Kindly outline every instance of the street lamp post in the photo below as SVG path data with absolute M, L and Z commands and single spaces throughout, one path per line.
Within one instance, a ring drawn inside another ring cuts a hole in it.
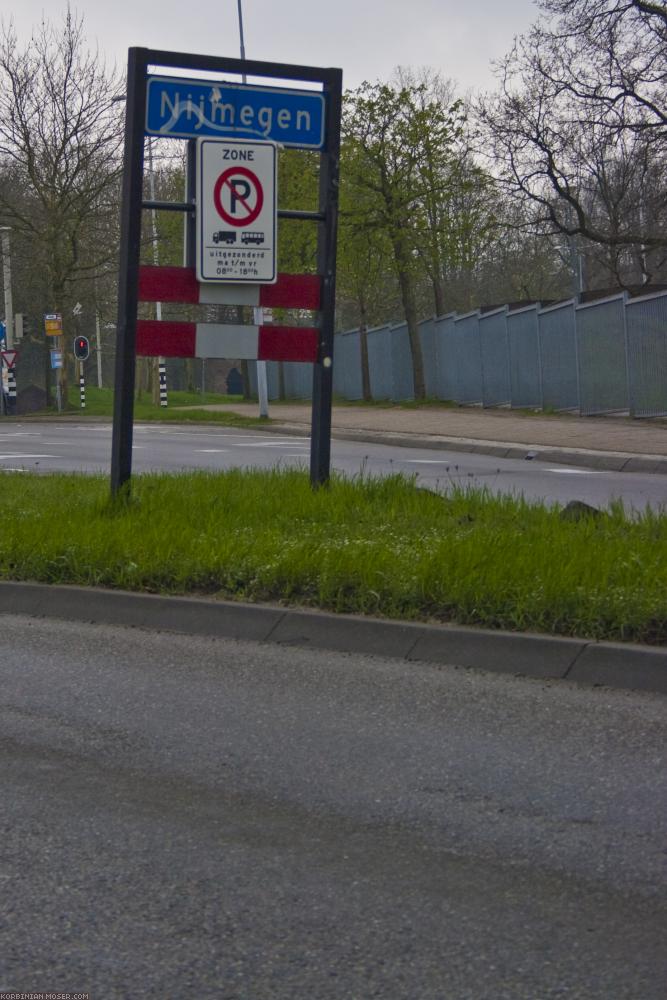
M 242 7 L 242 0 L 237 0 L 239 25 L 240 45 L 240 55 L 242 60 L 245 60 L 245 55 L 244 34 L 243 30 Z M 246 82 L 245 74 L 243 74 L 243 83 Z

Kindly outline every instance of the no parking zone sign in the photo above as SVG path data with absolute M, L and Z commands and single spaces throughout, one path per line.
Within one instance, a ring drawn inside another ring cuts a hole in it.
M 277 159 L 275 143 L 256 140 L 225 140 L 202 138 L 197 142 L 197 279 L 202 282 L 273 283 L 277 280 L 277 204 L 276 187 Z

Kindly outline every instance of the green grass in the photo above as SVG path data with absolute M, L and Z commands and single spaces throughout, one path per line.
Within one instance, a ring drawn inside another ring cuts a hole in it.
M 557 510 L 475 490 L 454 490 L 445 498 L 416 487 L 413 481 L 399 476 L 383 479 L 332 480 L 330 488 L 313 492 L 303 471 L 233 471 L 229 472 L 136 476 L 129 504 L 110 503 L 107 478 L 66 475 L 3 474 L 3 529 L 0 535 L 0 577 L 177 594 L 204 594 L 244 600 L 280 602 L 401 619 L 475 624 L 488 627 L 657 643 L 667 642 L 667 516 L 649 512 L 628 517 L 618 504 L 609 514 L 574 522 L 561 519 Z
M 173 390 L 168 393 L 168 407 L 162 407 L 153 403 L 150 393 L 143 393 L 140 399 L 134 402 L 134 420 L 144 421 L 216 423 L 221 425 L 246 427 L 266 424 L 266 419 L 241 416 L 232 412 L 218 412 L 201 409 L 181 409 L 187 407 L 226 403 L 232 404 L 243 402 L 242 397 L 209 393 L 179 391 Z M 70 406 L 66 415 L 85 420 L 88 417 L 105 417 L 111 420 L 113 413 L 113 390 L 86 387 L 86 408 L 80 409 L 79 387 L 70 387 L 68 397 Z M 58 417 L 59 415 L 50 409 L 48 416 Z
M 334 405 L 339 406 L 360 407 L 382 409 L 460 409 L 462 405 L 450 400 L 444 400 L 433 397 L 428 397 L 422 400 L 409 400 L 395 401 L 390 399 L 372 400 L 349 400 L 336 394 L 334 398 Z M 303 402 L 302 400 L 294 401 Z
M 207 393 L 171 390 L 168 394 L 168 407 L 164 408 L 153 402 L 151 393 L 143 391 L 139 400 L 135 399 L 135 413 L 138 419 L 145 419 L 153 414 L 159 417 L 175 408 L 186 406 L 195 406 L 220 403 L 242 402 L 242 397 Z M 113 405 L 114 393 L 112 389 L 104 388 L 87 387 L 85 414 L 111 417 L 113 412 Z M 69 396 L 70 406 L 79 410 L 79 388 L 70 387 Z

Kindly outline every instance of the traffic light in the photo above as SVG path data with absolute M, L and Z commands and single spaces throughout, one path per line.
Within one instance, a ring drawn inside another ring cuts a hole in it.
M 89 342 L 87 337 L 83 336 L 78 336 L 74 338 L 74 354 L 76 359 L 80 361 L 86 360 L 89 356 Z

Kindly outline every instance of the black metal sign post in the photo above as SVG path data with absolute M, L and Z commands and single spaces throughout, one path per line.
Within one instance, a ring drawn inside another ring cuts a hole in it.
M 325 81 L 324 87 L 327 119 L 325 132 L 327 140 L 320 168 L 319 207 L 324 219 L 318 233 L 318 272 L 322 277 L 320 354 L 313 373 L 310 473 L 311 484 L 315 487 L 327 484 L 330 472 L 331 430 L 332 406 L 337 226 L 339 179 L 340 133 L 342 98 L 342 74 L 339 74 L 336 87 L 333 81 Z
M 319 356 L 314 366 L 311 435 L 311 483 L 316 488 L 329 480 L 333 361 L 337 217 L 342 85 L 342 71 L 284 64 L 212 57 L 131 47 L 128 57 L 123 192 L 122 196 L 115 387 L 111 472 L 111 495 L 128 494 L 132 468 L 133 407 L 135 382 L 137 311 L 139 296 L 139 268 L 142 209 L 176 210 L 192 214 L 195 208 L 190 195 L 183 203 L 166 203 L 143 200 L 144 135 L 155 134 L 189 139 L 198 132 L 170 132 L 170 124 L 148 131 L 148 86 L 156 80 L 164 89 L 162 105 L 171 110 L 177 103 L 168 78 L 148 77 L 148 67 L 236 74 L 279 81 L 297 81 L 320 84 L 323 90 L 311 92 L 322 95 L 324 102 L 324 128 L 316 146 L 311 138 L 302 144 L 298 137 L 286 131 L 288 146 L 317 149 L 320 155 L 319 212 L 280 209 L 277 216 L 319 223 L 317 266 L 321 281 Z M 291 123 L 307 119 L 305 113 L 292 111 L 288 105 L 275 112 L 276 127 L 287 129 Z M 258 121 L 268 121 L 268 107 L 254 112 L 250 95 L 242 113 L 245 126 L 255 113 Z M 188 118 L 196 120 L 205 103 L 188 95 Z M 242 96 L 262 93 L 261 87 L 232 84 Z M 309 96 L 309 92 L 274 89 L 288 101 L 291 94 Z M 192 80 L 192 92 L 210 81 Z

